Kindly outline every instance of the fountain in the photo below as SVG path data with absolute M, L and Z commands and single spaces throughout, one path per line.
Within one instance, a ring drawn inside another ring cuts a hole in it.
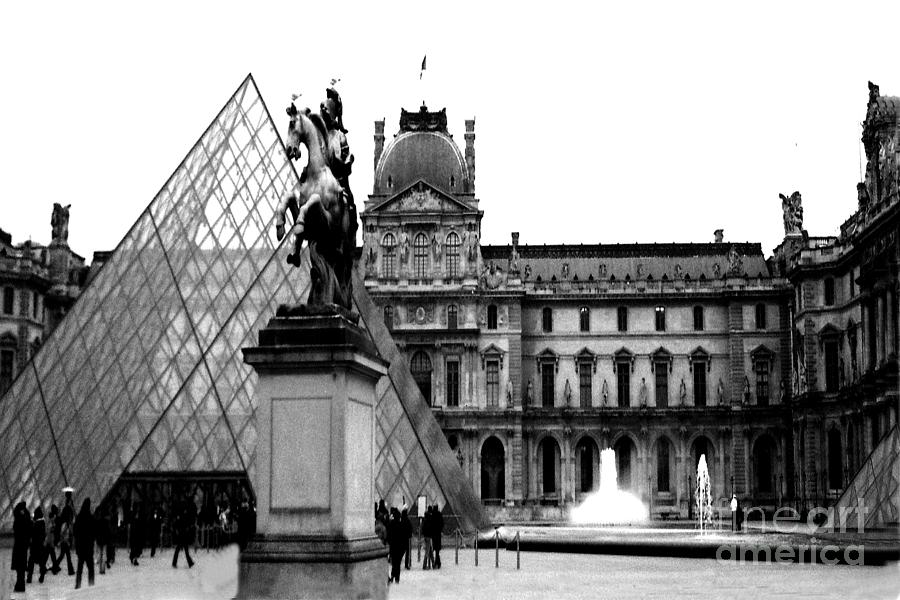
M 707 532 L 713 528 L 714 523 L 709 474 L 705 454 L 701 454 L 698 464 L 697 471 L 696 503 L 698 526 L 701 534 Z
M 593 524 L 611 524 L 642 523 L 648 520 L 648 510 L 638 497 L 632 494 L 618 489 L 615 455 L 614 449 L 608 448 L 601 452 L 600 461 L 600 481 L 598 491 L 592 493 L 577 507 L 572 510 L 570 521 L 574 524 L 584 525 Z

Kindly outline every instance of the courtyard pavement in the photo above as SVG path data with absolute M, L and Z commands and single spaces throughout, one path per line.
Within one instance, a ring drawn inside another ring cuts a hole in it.
M 389 599 L 532 599 L 657 598 L 662 599 L 695 598 L 761 599 L 786 598 L 845 599 L 852 598 L 893 599 L 900 597 L 900 566 L 871 567 L 725 562 L 701 559 L 548 553 L 521 553 L 521 570 L 516 571 L 516 553 L 503 550 L 499 551 L 500 568 L 494 568 L 494 549 L 479 551 L 480 566 L 474 567 L 474 550 L 462 549 L 456 566 L 452 546 L 442 551 L 443 569 L 424 571 L 417 565 L 401 574 L 401 583 L 389 586 Z M 183 563 L 177 571 L 171 568 L 171 549 L 152 559 L 145 555 L 138 568 L 128 564 L 126 553 L 119 549 L 117 564 L 105 575 L 96 575 L 96 586 L 74 590 L 74 577 L 49 575 L 44 585 L 30 584 L 25 594 L 10 594 L 13 572 L 3 569 L 0 581 L 3 599 L 122 599 L 199 600 L 232 598 L 236 591 L 238 550 L 233 546 L 218 552 L 197 551 L 195 568 L 189 570 Z M 0 560 L 10 561 L 9 550 L 0 551 Z M 389 568 L 385 561 L 385 577 Z

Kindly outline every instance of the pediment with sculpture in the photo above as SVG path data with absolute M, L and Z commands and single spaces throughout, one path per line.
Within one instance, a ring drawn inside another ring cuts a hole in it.
M 433 212 L 466 212 L 476 210 L 471 207 L 420 179 L 391 197 L 369 210 L 373 212 L 387 213 L 418 212 L 424 211 Z

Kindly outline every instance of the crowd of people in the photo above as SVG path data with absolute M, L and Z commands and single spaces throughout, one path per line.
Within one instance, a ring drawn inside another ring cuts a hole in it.
M 36 567 L 39 575 L 37 583 L 44 583 L 47 574 L 58 575 L 65 566 L 68 576 L 75 575 L 75 589 L 80 588 L 86 566 L 88 585 L 94 585 L 95 565 L 102 575 L 115 564 L 117 539 L 120 531 L 126 531 L 130 564 L 139 567 L 139 560 L 147 548 L 154 557 L 163 542 L 163 525 L 175 549 L 172 566 L 177 569 L 179 555 L 183 552 L 189 569 L 195 564 L 189 550 L 198 540 L 198 514 L 193 500 L 188 498 L 174 504 L 168 513 L 159 505 L 146 509 L 136 501 L 126 515 L 121 508 L 103 507 L 92 511 L 90 498 L 85 498 L 77 515 L 71 489 L 67 487 L 62 510 L 52 504 L 46 517 L 40 505 L 31 512 L 23 500 L 14 507 L 12 568 L 16 573 L 15 592 L 23 592 L 33 581 Z M 214 513 L 214 526 L 207 527 L 207 531 L 225 531 L 228 535 L 204 535 L 204 544 L 217 547 L 225 541 L 237 541 L 242 549 L 255 531 L 255 514 L 250 503 L 246 501 L 234 510 L 224 503 Z M 207 515 L 201 510 L 199 521 L 202 527 Z M 77 567 L 73 564 L 72 550 L 74 549 Z
M 376 533 L 389 549 L 388 559 L 390 564 L 390 574 L 387 583 L 399 583 L 400 579 L 401 564 L 405 564 L 405 570 L 411 569 L 411 541 L 413 533 L 413 526 L 409 516 L 408 506 L 404 504 L 401 508 L 394 507 L 388 508 L 382 499 L 375 507 L 375 525 Z M 444 524 L 443 516 L 437 504 L 427 507 L 419 522 L 419 531 L 424 547 L 424 554 L 421 566 L 425 570 L 441 568 L 440 552 L 442 545 L 442 536 Z

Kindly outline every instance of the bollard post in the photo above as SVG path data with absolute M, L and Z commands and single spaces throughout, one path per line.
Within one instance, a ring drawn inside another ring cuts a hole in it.
M 417 562 L 421 562 L 421 552 L 422 542 L 421 533 L 417 538 Z M 411 539 L 410 541 L 410 555 L 411 553 Z
M 520 532 L 517 531 L 516 536 L 516 558 L 517 556 L 516 569 L 519 570 L 520 568 Z
M 455 542 L 455 564 L 458 565 L 458 561 L 460 541 L 461 535 L 459 528 L 454 532 Z
M 499 568 L 499 530 L 495 528 L 495 568 Z
M 475 558 L 475 565 L 477 568 L 478 564 L 478 531 L 476 530 L 474 538 Z

